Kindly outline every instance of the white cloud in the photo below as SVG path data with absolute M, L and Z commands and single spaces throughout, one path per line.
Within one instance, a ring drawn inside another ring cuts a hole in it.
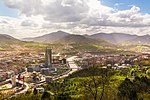
M 24 26 L 35 27 L 39 26 L 37 24 L 30 20 L 26 20 L 22 22 L 21 25 Z
M 62 30 L 73 33 L 78 34 L 82 33 L 83 34 L 87 33 L 104 32 L 108 33 L 113 32 L 129 33 L 138 34 L 146 34 L 150 32 L 149 28 L 150 26 L 150 14 L 143 14 L 140 12 L 140 8 L 136 6 L 132 6 L 130 9 L 126 10 L 119 10 L 101 4 L 101 1 L 97 0 L 27 0 L 3 0 L 7 6 L 13 9 L 17 9 L 21 12 L 20 13 L 18 18 L 4 17 L 0 17 L 1 34 L 2 32 L 11 34 L 11 32 L 14 32 L 15 36 L 18 37 L 27 36 L 25 37 L 32 36 L 36 36 L 40 35 L 57 30 Z M 119 5 L 120 4 L 116 4 L 115 6 Z

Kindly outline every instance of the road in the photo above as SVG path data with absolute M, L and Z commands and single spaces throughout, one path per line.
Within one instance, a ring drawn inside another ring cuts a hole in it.
M 68 72 L 63 74 L 64 75 L 58 76 L 60 77 L 53 78 L 53 80 L 57 80 L 68 76 L 68 75 L 74 73 L 72 72 L 76 72 L 79 68 L 75 63 L 74 61 L 77 56 L 73 56 L 68 58 L 67 57 L 67 61 L 70 68 L 70 72 L 69 70 Z
M 24 81 L 24 86 L 25 88 L 17 93 L 16 94 L 16 95 L 24 93 L 29 89 L 29 84 L 25 82 Z M 23 84 L 23 81 L 21 81 L 17 79 L 16 80 L 19 84 Z
M 77 56 L 73 56 L 67 59 L 70 69 L 77 71 L 78 70 L 78 66 L 76 65 L 74 61 Z

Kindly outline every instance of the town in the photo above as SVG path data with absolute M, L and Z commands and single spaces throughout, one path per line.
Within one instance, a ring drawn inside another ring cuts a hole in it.
M 67 73 L 68 74 L 71 70 L 65 57 L 64 57 L 59 54 L 52 54 L 52 53 L 51 49 L 46 49 L 45 52 L 37 53 L 30 53 L 12 52 L 10 53 L 9 51 L 1 53 L 1 59 L 0 68 L 1 66 L 0 81 L 1 86 L 0 90 L 3 91 L 4 89 L 4 94 L 6 90 L 8 95 L 9 94 L 9 90 L 11 95 L 14 93 L 22 93 L 27 91 L 30 85 L 31 86 L 36 87 L 36 84 L 46 83 L 44 82 L 50 82 L 52 79 L 52 77 L 56 78 L 59 77 L 59 76 Z
M 112 55 L 104 54 L 94 54 L 89 52 L 81 54 L 78 54 L 74 56 L 70 56 L 58 54 L 54 54 L 52 53 L 52 49 L 47 48 L 41 52 L 24 52 L 26 53 L 19 52 L 15 52 L 9 51 L 5 52 L 1 51 L 0 66 L 1 71 L 0 76 L 0 85 L 1 83 L 0 91 L 5 94 L 11 97 L 17 94 L 21 94 L 27 92 L 29 88 L 34 89 L 36 88 L 39 92 L 39 93 L 44 92 L 44 88 L 38 88 L 43 84 L 48 84 L 52 82 L 53 81 L 66 77 L 76 71 L 79 70 L 94 66 L 100 66 L 105 69 L 122 70 L 122 74 L 127 74 L 130 70 L 130 69 L 138 67 L 139 74 L 140 73 L 147 73 L 149 69 L 147 61 L 150 60 L 150 54 L 148 53 L 143 53 L 123 54 L 114 54 L 116 55 L 110 54 Z M 131 76 L 135 77 L 134 71 Z

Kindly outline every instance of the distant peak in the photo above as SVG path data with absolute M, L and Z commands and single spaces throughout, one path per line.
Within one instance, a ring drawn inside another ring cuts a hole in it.
M 60 30 L 58 31 L 56 32 L 64 32 Z
M 68 33 L 60 30 L 55 32 L 49 33 L 50 34 L 63 34 L 68 35 L 70 33 Z
M 66 32 L 59 30 L 59 31 L 56 32 L 60 33 L 66 33 Z

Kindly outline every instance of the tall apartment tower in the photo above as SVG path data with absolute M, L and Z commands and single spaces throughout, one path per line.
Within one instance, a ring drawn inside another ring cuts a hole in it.
M 48 48 L 46 48 L 45 53 L 45 65 L 48 69 L 49 68 L 52 66 L 52 50 Z

